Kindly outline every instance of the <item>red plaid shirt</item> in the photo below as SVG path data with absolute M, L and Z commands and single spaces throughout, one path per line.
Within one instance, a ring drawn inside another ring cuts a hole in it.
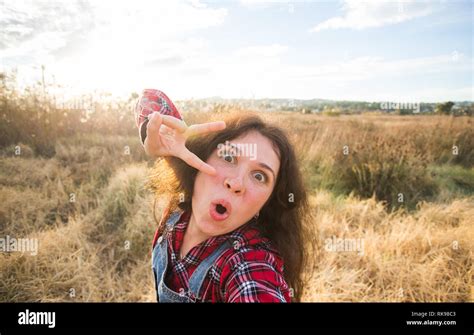
M 206 302 L 291 302 L 290 290 L 283 276 L 283 261 L 276 251 L 272 248 L 268 239 L 262 237 L 258 230 L 252 222 L 246 224 L 230 233 L 216 237 L 212 237 L 192 248 L 184 258 L 180 260 L 179 253 L 182 244 L 185 231 L 191 214 L 184 211 L 180 218 L 171 231 L 167 234 L 169 263 L 165 280 L 167 286 L 178 293 L 189 291 L 189 279 L 199 264 L 224 242 L 229 239 L 233 246 L 226 250 L 216 261 L 209 271 L 203 283 L 199 297 Z M 154 238 L 153 247 L 158 237 L 158 231 Z

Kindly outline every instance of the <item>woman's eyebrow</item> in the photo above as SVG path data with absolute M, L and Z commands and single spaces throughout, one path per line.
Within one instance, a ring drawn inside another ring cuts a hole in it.
M 273 178 L 276 179 L 275 174 L 272 168 L 266 164 L 262 162 L 258 162 L 258 165 L 268 170 L 273 174 Z

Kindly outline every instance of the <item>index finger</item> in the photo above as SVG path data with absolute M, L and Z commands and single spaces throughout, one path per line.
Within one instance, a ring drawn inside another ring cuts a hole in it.
M 193 125 L 189 126 L 186 132 L 187 137 L 188 136 L 192 136 L 207 133 L 221 130 L 225 129 L 226 125 L 224 121 L 214 121 L 216 122 L 212 122 L 206 123 Z
M 204 173 L 211 175 L 215 175 L 217 173 L 216 172 L 215 168 L 204 162 L 196 155 L 190 151 L 186 148 L 184 148 L 184 150 L 178 153 L 179 158 L 180 158 L 189 165 Z

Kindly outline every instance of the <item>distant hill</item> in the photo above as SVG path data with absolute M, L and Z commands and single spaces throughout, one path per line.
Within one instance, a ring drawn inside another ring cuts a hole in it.
M 220 97 L 210 97 L 202 99 L 184 100 L 179 102 L 183 109 L 196 109 L 207 110 L 219 105 L 229 105 L 238 106 L 245 109 L 255 109 L 269 111 L 291 111 L 309 113 L 316 113 L 329 112 L 341 114 L 349 114 L 374 111 L 402 114 L 434 113 L 437 103 L 427 102 L 380 101 L 358 101 L 342 100 L 316 99 L 289 99 L 285 98 L 275 99 L 228 99 Z M 463 110 L 467 108 L 473 108 L 473 101 L 459 101 L 454 103 L 453 110 Z

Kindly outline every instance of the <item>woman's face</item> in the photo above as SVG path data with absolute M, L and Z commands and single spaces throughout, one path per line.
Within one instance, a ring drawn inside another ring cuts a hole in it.
M 198 171 L 195 181 L 192 202 L 192 214 L 198 229 L 205 235 L 214 236 L 225 234 L 234 230 L 246 223 L 258 212 L 269 198 L 273 191 L 280 166 L 280 160 L 272 145 L 271 141 L 256 131 L 252 131 L 235 139 L 218 145 L 206 162 L 216 168 L 217 174 L 212 176 Z

